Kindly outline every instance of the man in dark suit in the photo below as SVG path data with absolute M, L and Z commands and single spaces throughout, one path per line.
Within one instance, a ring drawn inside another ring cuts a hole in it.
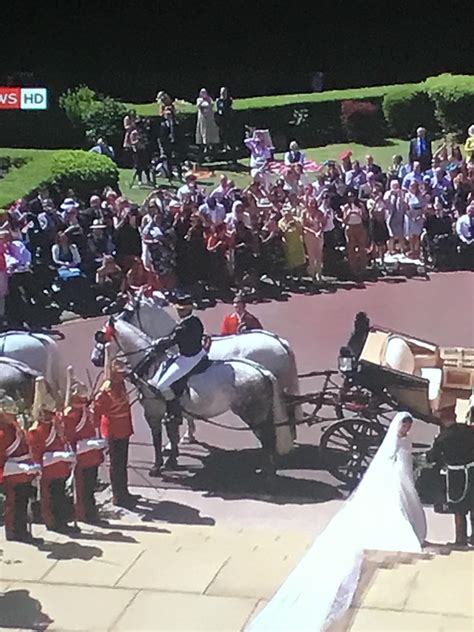
M 431 141 L 426 138 L 426 129 L 420 126 L 417 130 L 417 136 L 410 141 L 409 156 L 409 161 L 411 165 L 417 160 L 420 164 L 422 172 L 423 172 L 430 168 L 432 159 L 432 148 Z
M 173 175 L 173 166 L 176 166 L 179 180 L 182 180 L 182 137 L 180 127 L 171 109 L 165 109 L 164 114 L 164 119 L 160 126 L 159 132 L 158 143 L 162 157 L 164 158 L 168 178 L 171 182 Z

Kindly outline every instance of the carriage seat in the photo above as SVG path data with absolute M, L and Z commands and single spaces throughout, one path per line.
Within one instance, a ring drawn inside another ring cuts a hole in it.
M 408 341 L 401 337 L 395 335 L 388 338 L 382 352 L 383 353 L 382 364 L 396 370 L 412 375 L 421 376 L 422 370 L 426 368 L 440 368 L 441 364 L 438 354 L 428 349 L 420 348 L 420 343 L 414 340 L 415 347 L 415 351 Z
M 411 375 L 414 375 L 416 366 L 415 357 L 406 341 L 399 337 L 393 336 L 387 342 L 383 360 L 383 364 L 389 368 L 395 370 Z
M 409 375 L 415 375 L 427 380 L 429 384 L 428 389 L 428 396 L 431 408 L 433 412 L 438 410 L 440 401 L 443 376 L 443 372 L 441 368 L 430 366 L 419 366 L 420 359 L 422 362 L 424 358 L 417 358 L 406 341 L 399 337 L 394 336 L 388 340 L 385 351 L 384 364 L 391 369 L 399 371 Z

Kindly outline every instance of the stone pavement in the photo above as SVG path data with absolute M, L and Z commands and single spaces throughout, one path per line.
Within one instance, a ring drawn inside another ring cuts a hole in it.
M 177 526 L 161 522 L 144 523 L 136 519 L 112 521 L 108 528 L 85 527 L 80 537 L 74 539 L 46 532 L 40 527 L 35 527 L 35 534 L 45 537 L 45 544 L 38 548 L 0 541 L 0 629 L 105 631 L 110 630 L 173 632 L 239 632 L 246 625 L 279 587 L 313 540 L 315 531 L 306 529 L 211 526 Z M 450 552 L 445 554 L 413 556 L 369 552 L 366 557 L 360 588 L 352 609 L 334 630 L 393 632 L 455 632 L 474 629 L 474 552 Z
M 0 541 L 0 588 L 4 593 L 0 598 L 0 628 L 68 630 L 141 630 L 194 632 L 200 630 L 223 632 L 240 631 L 257 610 L 275 591 L 302 555 L 312 539 L 310 533 L 264 529 L 235 529 L 216 527 L 149 525 L 119 522 L 108 528 L 86 528 L 80 538 L 75 539 L 48 533 L 38 526 L 34 533 L 44 536 L 46 541 L 40 548 Z

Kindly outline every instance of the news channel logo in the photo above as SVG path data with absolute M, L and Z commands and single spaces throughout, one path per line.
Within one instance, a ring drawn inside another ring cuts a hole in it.
M 0 109 L 17 110 L 47 110 L 48 106 L 48 92 L 46 88 L 31 88 L 9 87 L 0 87 Z

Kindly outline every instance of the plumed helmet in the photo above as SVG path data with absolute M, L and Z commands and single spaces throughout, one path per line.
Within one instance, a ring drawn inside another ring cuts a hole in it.
M 89 395 L 87 387 L 85 384 L 77 380 L 75 380 L 72 385 L 71 390 L 71 395 L 78 398 L 84 399 L 88 399 Z
M 47 383 L 44 377 L 42 376 L 36 378 L 35 383 L 35 388 L 34 399 L 32 409 L 32 415 L 34 419 L 38 419 L 44 411 L 53 412 L 56 410 L 56 403 L 54 399 L 49 393 Z

